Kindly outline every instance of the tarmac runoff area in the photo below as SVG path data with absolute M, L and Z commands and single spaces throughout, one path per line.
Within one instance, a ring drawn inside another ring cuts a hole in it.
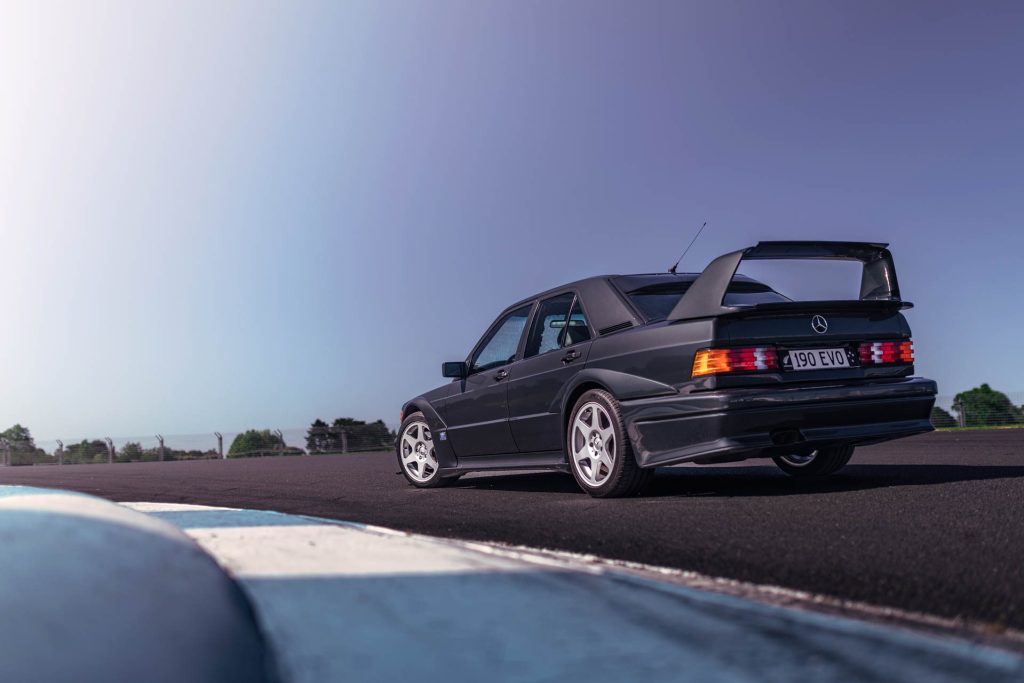
M 787 600 L 762 599 L 766 595 L 788 595 L 752 587 L 734 591 L 703 578 L 713 590 L 697 589 L 684 575 L 635 565 L 618 565 L 592 558 L 420 536 L 376 527 L 272 512 L 164 503 L 125 503 L 127 507 L 176 525 L 207 551 L 242 587 L 252 603 L 282 679 L 287 682 L 370 681 L 656 681 L 1024 681 L 1024 649 L 998 648 L 942 633 L 942 626 L 908 616 L 897 625 L 808 609 L 814 596 L 791 594 Z

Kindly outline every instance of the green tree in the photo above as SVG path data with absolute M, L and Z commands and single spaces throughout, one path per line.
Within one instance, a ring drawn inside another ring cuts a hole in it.
M 29 429 L 19 424 L 16 424 L 0 433 L 0 438 L 6 439 L 13 445 L 17 444 L 29 447 L 34 449 L 35 445 Z
M 937 406 L 932 408 L 930 419 L 934 427 L 940 428 L 957 427 L 957 420 L 947 411 Z
M 310 454 L 329 452 L 332 441 L 332 436 L 330 428 L 323 420 L 317 418 L 310 426 L 307 432 L 306 441 L 307 450 Z
M 390 430 L 383 421 L 379 420 L 370 423 L 360 422 L 356 430 L 354 443 L 350 442 L 350 450 L 388 450 L 393 448 L 397 435 Z
M 121 447 L 117 454 L 117 460 L 121 462 L 142 461 L 144 452 L 141 444 L 134 442 L 128 442 Z
M 307 450 L 311 453 L 336 453 L 379 450 L 387 450 L 393 447 L 396 436 L 381 419 L 370 423 L 352 418 L 336 418 L 330 426 L 319 419 L 313 422 L 307 433 Z
M 47 462 L 52 459 L 44 450 L 37 448 L 29 429 L 18 423 L 6 430 L 0 432 L 0 438 L 5 439 L 11 446 L 11 465 L 28 465 L 40 462 Z
M 249 455 L 275 455 L 280 447 L 285 445 L 277 435 L 266 429 L 264 430 L 248 430 L 237 435 L 233 440 L 228 453 L 228 457 L 243 457 Z
M 1012 403 L 1004 393 L 994 390 L 986 383 L 981 386 L 956 395 L 954 401 L 954 409 L 965 414 L 967 426 L 972 427 L 1024 423 L 1024 413 Z

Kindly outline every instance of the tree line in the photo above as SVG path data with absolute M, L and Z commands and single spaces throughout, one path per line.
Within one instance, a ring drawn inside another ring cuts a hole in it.
M 330 424 L 318 418 L 307 429 L 305 449 L 288 445 L 279 433 L 266 429 L 252 429 L 236 434 L 226 453 L 227 457 L 234 458 L 276 455 L 330 454 L 366 451 L 389 450 L 394 447 L 396 435 L 382 420 L 367 422 L 350 418 L 337 418 Z M 97 439 L 87 440 L 66 445 L 59 455 L 65 464 L 105 463 L 112 457 L 113 462 L 140 462 L 164 460 L 214 459 L 220 455 L 215 448 L 186 450 L 166 447 L 145 448 L 139 442 L 128 442 L 110 450 L 106 441 Z M 23 465 L 51 463 L 57 462 L 58 452 L 49 453 L 37 446 L 29 429 L 19 424 L 0 432 L 0 438 L 10 444 L 10 465 Z
M 270 430 L 249 430 L 236 435 L 228 451 L 228 457 L 247 457 L 265 455 L 337 454 L 364 451 L 390 450 L 394 445 L 397 435 L 381 420 L 367 422 L 350 418 L 337 418 L 330 424 L 318 418 L 309 426 L 305 439 L 305 449 L 287 445 L 279 434 Z

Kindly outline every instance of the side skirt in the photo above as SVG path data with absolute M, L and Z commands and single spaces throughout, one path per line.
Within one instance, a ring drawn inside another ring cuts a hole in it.
M 560 451 L 506 454 L 459 459 L 457 467 L 442 468 L 441 472 L 442 476 L 446 476 L 476 471 L 542 469 L 569 472 L 568 465 L 564 452 Z

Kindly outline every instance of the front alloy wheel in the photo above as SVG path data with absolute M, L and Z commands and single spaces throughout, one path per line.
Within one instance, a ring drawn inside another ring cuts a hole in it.
M 409 482 L 415 486 L 423 488 L 438 486 L 444 481 L 440 475 L 440 468 L 436 455 L 431 431 L 422 413 L 413 413 L 406 418 L 402 425 L 397 446 L 397 453 L 401 472 Z

